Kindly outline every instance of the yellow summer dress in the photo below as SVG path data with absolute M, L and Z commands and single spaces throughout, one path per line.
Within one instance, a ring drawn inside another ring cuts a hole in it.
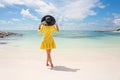
M 49 26 L 41 25 L 41 29 L 39 31 L 38 29 L 38 34 L 42 33 L 43 32 L 44 32 L 44 36 L 40 47 L 42 49 L 51 49 L 56 48 L 56 47 L 52 33 L 52 31 L 56 31 L 54 32 L 58 33 L 58 31 L 55 26 Z

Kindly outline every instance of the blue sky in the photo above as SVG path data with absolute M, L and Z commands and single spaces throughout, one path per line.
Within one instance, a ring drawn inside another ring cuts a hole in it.
M 120 4 L 119 6 L 120 0 L 0 0 L 0 30 L 27 30 L 25 29 L 30 30 L 37 29 L 42 17 L 48 14 L 53 15 L 56 19 L 56 20 L 59 25 L 60 29 L 64 30 L 65 29 L 72 30 L 70 29 L 83 30 L 113 30 L 119 28 L 120 28 Z

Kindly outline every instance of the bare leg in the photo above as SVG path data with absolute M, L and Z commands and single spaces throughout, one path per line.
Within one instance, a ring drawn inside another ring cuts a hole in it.
M 49 66 L 49 58 L 47 54 L 46 66 Z
M 47 66 L 49 66 L 49 61 L 51 65 L 51 69 L 53 66 L 51 55 L 51 49 L 47 50 L 46 49 L 47 55 L 46 67 Z

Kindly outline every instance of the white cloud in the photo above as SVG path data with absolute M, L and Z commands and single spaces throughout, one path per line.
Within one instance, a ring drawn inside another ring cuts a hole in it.
M 1 8 L 5 7 L 3 3 L 2 5 L 0 2 L 0 6 Z
M 113 22 L 115 25 L 116 26 L 120 26 L 120 14 L 114 14 L 116 13 L 113 14 L 114 18 Z
M 40 14 L 44 15 L 47 14 L 51 14 L 57 11 L 57 7 L 52 3 L 49 1 L 45 2 L 45 0 L 35 0 L 37 1 L 31 0 L 24 0 L 24 4 L 29 7 L 35 8 L 35 11 L 39 13 Z
M 88 17 L 91 16 L 97 15 L 97 12 L 93 9 L 96 8 L 101 8 L 101 9 L 105 8 L 105 4 L 104 6 L 100 1 L 101 0 L 77 0 L 73 1 L 69 0 L 70 1 L 65 1 L 65 4 L 61 7 L 57 7 L 58 11 L 56 12 L 58 19 L 60 18 L 59 22 L 60 21 L 62 22 L 65 21 L 65 22 L 67 21 L 80 20 L 78 21 L 83 20 Z
M 120 18 L 118 19 L 114 19 L 113 23 L 117 26 L 120 26 Z
M 20 20 L 16 18 L 12 18 L 12 21 L 20 21 Z
M 88 17 L 91 16 L 97 15 L 97 12 L 93 9 L 96 8 L 100 8 L 102 9 L 106 7 L 106 6 L 102 4 L 100 0 L 73 0 L 75 1 L 71 0 L 61 0 L 61 1 L 59 0 L 57 3 L 57 0 L 56 1 L 52 0 L 4 0 L 4 4 L 5 3 L 4 5 L 9 4 L 12 5 L 23 5 L 28 7 L 29 9 L 22 9 L 21 12 L 22 16 L 23 14 L 23 18 L 27 17 L 28 18 L 35 19 L 33 20 L 38 20 L 38 18 L 32 14 L 31 14 L 29 10 L 31 8 L 33 9 L 38 13 L 43 16 L 43 15 L 50 14 L 56 17 L 60 24 L 63 22 L 66 23 L 65 26 L 67 25 L 72 27 L 72 26 L 76 25 L 74 24 L 76 20 L 78 21 L 83 20 Z M 73 19 L 73 24 L 69 24 L 69 21 L 70 23 Z M 82 26 L 84 26 L 83 24 Z
M 23 26 L 16 25 L 18 26 L 14 28 L 13 26 L 12 30 L 36 30 L 34 25 L 21 25 Z
M 39 6 L 39 8 L 37 9 L 34 10 L 40 14 L 44 15 L 49 14 L 56 14 L 57 12 L 57 8 L 51 3 L 49 4 L 44 5 L 46 6 L 42 5 L 44 6 Z
M 14 23 L 10 21 L 0 20 L 0 24 L 5 24 L 10 25 L 8 24 L 12 24 Z
M 7 4 L 11 5 L 15 5 L 13 4 L 18 5 L 24 5 L 28 7 L 34 8 L 36 12 L 37 12 L 41 14 L 50 14 L 54 13 L 57 9 L 55 5 L 49 1 L 45 2 L 44 0 L 2 0 L 6 6 Z
M 100 1 L 97 5 L 98 7 L 102 9 L 106 7 L 107 6 L 103 5 Z
M 74 1 L 71 0 L 67 1 L 63 1 L 64 5 L 60 7 L 57 7 L 58 11 L 56 11 L 55 18 L 57 15 L 58 23 L 62 24 L 60 25 L 65 27 L 67 25 L 68 27 L 68 25 L 72 27 L 73 26 L 77 26 L 75 25 L 77 20 L 78 22 L 79 20 L 79 22 L 90 16 L 98 15 L 97 14 L 97 12 L 93 9 L 96 8 L 101 8 L 101 9 L 105 8 L 105 4 L 104 6 L 100 1 L 101 0 L 83 0 L 85 1 L 81 0 L 76 0 Z M 68 24 L 72 22 L 75 23 L 75 24 Z M 60 23 L 67 23 L 65 25 Z M 88 24 L 87 26 L 89 26 Z
M 100 20 L 96 20 L 89 22 L 80 21 L 80 22 L 76 24 L 76 23 L 72 22 L 68 23 L 70 22 L 65 23 L 59 27 L 61 28 L 59 29 L 64 29 L 77 30 L 115 30 L 119 27 L 117 26 L 115 26 L 113 22 L 113 19 L 111 18 L 106 17 L 106 19 L 105 17 L 102 21 Z
M 95 14 L 97 13 L 93 10 L 92 9 L 96 7 L 96 2 L 97 4 L 98 0 L 83 0 L 85 1 L 81 0 L 77 0 L 73 2 L 68 3 L 70 4 L 65 6 L 64 6 L 61 12 L 63 13 L 62 17 L 63 16 L 69 19 L 77 19 L 81 20 L 89 16 L 97 15 Z
M 38 19 L 37 17 L 32 15 L 29 11 L 29 9 L 25 9 L 27 10 L 23 9 L 22 8 L 21 13 L 23 16 L 24 17 L 30 18 L 35 20 L 39 20 Z
M 120 14 L 113 13 L 114 18 L 120 18 Z
M 4 4 L 5 4 L 8 5 L 6 4 L 12 5 L 16 4 L 23 5 L 24 4 L 24 0 L 0 0 L 4 2 Z
M 36 1 L 32 0 L 4 0 L 5 3 L 9 4 L 13 4 L 24 5 L 29 7 L 34 8 L 37 13 L 44 15 L 48 14 L 52 14 L 58 17 L 58 18 L 62 16 L 63 18 L 64 20 L 64 18 L 73 19 L 77 19 L 81 20 L 86 18 L 86 17 L 95 15 L 98 13 L 94 11 L 93 8 L 97 7 L 101 8 L 105 8 L 105 4 L 104 6 L 100 1 L 101 0 L 78 0 L 72 1 L 74 0 L 65 1 L 61 0 L 63 1 L 59 2 L 64 4 L 60 6 L 56 6 L 60 3 L 55 4 L 51 2 L 53 1 L 49 0 L 51 1 L 46 0 L 48 1 L 44 0 L 34 0 Z M 35 16 L 33 16 L 30 14 L 26 15 L 30 17 L 30 18 L 34 18 L 35 20 Z M 27 14 L 28 12 L 30 10 L 26 11 Z

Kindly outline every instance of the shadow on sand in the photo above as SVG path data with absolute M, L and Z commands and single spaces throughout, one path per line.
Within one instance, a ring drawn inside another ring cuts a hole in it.
M 76 69 L 70 68 L 63 66 L 55 66 L 51 69 L 57 71 L 61 71 L 72 72 L 76 72 L 81 69 Z

